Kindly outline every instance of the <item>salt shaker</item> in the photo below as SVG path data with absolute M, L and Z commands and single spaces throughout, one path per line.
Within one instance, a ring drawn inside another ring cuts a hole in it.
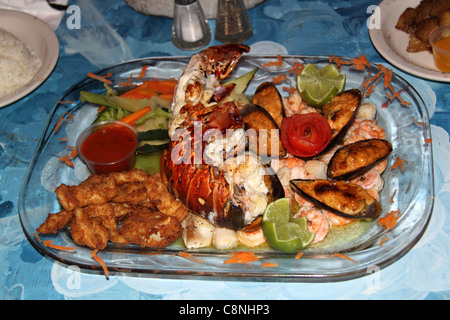
M 249 17 L 245 6 L 242 0 L 219 0 L 216 21 L 215 39 L 223 43 L 243 43 L 253 35 L 253 32 Z
M 211 39 L 211 32 L 207 21 L 204 15 L 201 5 L 198 0 L 175 0 L 174 5 L 174 10 L 172 32 L 172 41 L 175 46 L 183 50 L 196 50 L 208 45 Z

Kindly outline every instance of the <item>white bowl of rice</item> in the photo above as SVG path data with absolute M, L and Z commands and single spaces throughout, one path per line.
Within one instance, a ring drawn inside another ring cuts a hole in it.
M 21 12 L 9 10 L 0 10 L 0 108 L 10 104 L 26 96 L 44 82 L 47 77 L 51 74 L 59 56 L 59 42 L 55 33 L 47 23 L 33 16 Z

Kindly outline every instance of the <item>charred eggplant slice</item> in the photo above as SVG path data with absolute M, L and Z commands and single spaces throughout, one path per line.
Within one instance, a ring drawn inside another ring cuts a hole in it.
M 364 219 L 368 220 L 377 217 L 381 211 L 381 206 L 378 201 L 371 196 L 368 192 L 358 185 L 342 181 L 316 180 L 307 180 L 295 179 L 290 181 L 291 188 L 306 199 L 321 208 L 332 212 L 343 217 L 357 219 Z
M 253 104 L 259 105 L 269 112 L 279 127 L 281 127 L 281 121 L 285 115 L 284 108 L 281 96 L 278 90 L 273 82 L 264 82 L 257 88 L 254 95 L 252 100 Z
M 279 127 L 276 122 L 267 110 L 260 106 L 255 104 L 248 104 L 243 107 L 240 110 L 242 118 L 247 130 L 250 129 L 254 130 L 256 141 L 252 141 L 251 133 L 248 133 L 250 140 L 250 149 L 259 155 L 265 157 L 284 157 L 286 154 L 286 150 L 283 145 L 280 138 L 280 132 Z
M 324 105 L 322 109 L 323 115 L 327 120 L 332 130 L 332 138 L 329 145 L 326 149 L 329 150 L 337 144 L 342 139 L 355 118 L 357 111 L 362 99 L 362 95 L 359 89 L 349 89 L 351 90 L 344 91 L 332 98 L 330 102 Z
M 391 144 L 389 141 L 381 139 L 368 139 L 346 145 L 336 151 L 328 165 L 327 174 L 330 179 L 339 180 L 351 180 L 363 174 L 388 157 L 393 149 Z

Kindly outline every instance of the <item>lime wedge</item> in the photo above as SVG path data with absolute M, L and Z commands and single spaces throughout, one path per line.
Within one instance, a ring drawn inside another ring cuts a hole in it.
M 334 64 L 329 64 L 319 70 L 315 64 L 307 64 L 297 79 L 297 87 L 303 100 L 310 105 L 317 108 L 321 108 L 325 104 L 331 100 L 334 96 L 343 91 L 345 86 L 346 78 L 345 74 L 341 74 Z
M 281 198 L 269 204 L 263 216 L 262 226 L 264 234 L 268 242 L 273 248 L 286 253 L 295 253 L 309 245 L 314 240 L 314 233 L 307 231 L 307 222 L 305 217 L 294 219 L 293 220 L 290 208 L 289 198 Z

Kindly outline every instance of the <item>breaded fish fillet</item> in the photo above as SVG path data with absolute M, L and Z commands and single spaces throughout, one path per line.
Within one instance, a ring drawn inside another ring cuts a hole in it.
M 69 186 L 62 184 L 55 189 L 55 192 L 62 207 L 67 211 L 71 211 L 77 208 L 80 208 L 92 204 L 102 204 L 108 202 L 118 195 L 118 190 L 116 185 L 116 181 L 113 177 L 101 175 L 91 175 L 78 186 Z
M 153 211 L 143 208 L 141 210 L 137 210 L 127 217 L 127 218 L 119 229 L 119 233 L 129 241 L 142 247 L 154 247 L 162 248 L 172 244 L 175 240 L 181 236 L 183 230 L 178 220 L 174 217 L 169 216 L 156 211 Z
M 189 213 L 188 209 L 178 200 L 175 197 L 168 189 L 166 185 L 163 181 L 161 177 L 160 173 L 156 173 L 147 178 L 143 183 L 147 191 L 147 194 L 150 201 L 155 204 L 159 211 L 167 215 L 176 217 L 180 223 L 186 218 Z

